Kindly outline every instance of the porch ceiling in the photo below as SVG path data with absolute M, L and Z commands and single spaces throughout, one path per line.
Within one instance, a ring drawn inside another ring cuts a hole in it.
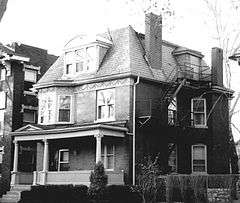
M 17 141 L 28 141 L 32 140 L 57 139 L 76 138 L 77 137 L 96 136 L 98 135 L 116 137 L 124 137 L 126 132 L 128 131 L 128 129 L 124 127 L 113 126 L 107 125 L 98 124 L 98 125 L 85 126 L 66 128 L 60 129 L 42 130 L 32 130 L 26 131 L 28 130 L 17 132 L 12 132 L 11 135 L 14 136 L 14 140 Z

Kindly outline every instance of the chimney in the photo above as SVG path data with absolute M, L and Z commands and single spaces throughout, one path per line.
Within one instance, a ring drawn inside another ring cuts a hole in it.
M 161 69 L 162 67 L 162 17 L 161 15 L 159 16 L 152 13 L 149 13 L 145 15 L 145 45 L 146 55 L 149 62 L 152 68 L 157 69 Z
M 224 87 L 223 86 L 223 50 L 217 47 L 213 47 L 215 48 L 212 48 L 211 60 L 212 64 L 211 72 L 212 76 L 212 84 L 215 85 Z

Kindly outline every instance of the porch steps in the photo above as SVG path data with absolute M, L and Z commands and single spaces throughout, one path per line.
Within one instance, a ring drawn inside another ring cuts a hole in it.
M 20 196 L 22 191 L 30 190 L 31 188 L 31 186 L 29 185 L 16 185 L 11 187 L 10 191 L 8 191 L 5 195 L 4 194 L 0 200 L 0 203 L 16 203 L 20 200 Z

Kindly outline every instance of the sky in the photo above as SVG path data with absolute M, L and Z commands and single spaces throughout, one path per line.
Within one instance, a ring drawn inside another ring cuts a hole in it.
M 50 54 L 61 55 L 64 46 L 70 39 L 79 34 L 99 33 L 114 29 L 131 25 L 139 32 L 144 32 L 144 15 L 141 9 L 141 4 L 136 1 L 142 2 L 142 0 L 129 1 L 123 0 L 64 0 L 9 0 L 6 12 L 0 24 L 0 42 L 5 43 L 10 43 L 15 41 L 47 49 Z M 163 28 L 163 39 L 167 40 L 186 47 L 200 51 L 204 54 L 207 62 L 210 63 L 210 52 L 212 47 L 218 46 L 215 39 L 213 38 L 213 34 L 215 27 L 209 23 L 209 13 L 203 0 L 186 0 L 176 1 L 172 0 L 172 5 L 176 15 L 164 24 L 171 25 Z M 232 87 L 236 92 L 240 92 L 240 84 L 239 80 L 240 72 L 240 67 L 233 63 L 232 66 Z M 240 114 L 236 114 L 233 119 L 236 124 L 240 125 Z M 228 20 L 234 17 L 231 13 L 225 12 L 224 19 Z M 240 139 L 240 134 L 234 130 L 234 136 L 236 140 Z M 169 27 L 173 27 L 169 32 Z M 224 0 L 218 0 L 224 3 Z

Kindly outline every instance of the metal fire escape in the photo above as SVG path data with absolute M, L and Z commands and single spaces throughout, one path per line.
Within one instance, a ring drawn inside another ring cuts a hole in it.
M 164 110 L 164 108 L 168 109 L 169 105 L 170 105 L 176 101 L 174 100 L 179 92 L 185 85 L 198 87 L 202 85 L 203 84 L 208 84 L 211 80 L 211 75 L 209 70 L 210 70 L 208 66 L 203 66 L 187 63 L 182 63 L 184 64 L 179 64 L 175 67 L 173 67 L 172 71 L 171 71 L 166 80 L 168 83 L 164 93 L 161 98 L 155 99 L 149 99 L 138 101 L 138 105 L 140 109 L 144 109 L 146 110 L 142 111 L 140 115 L 138 115 L 138 121 L 141 126 L 147 123 L 155 114 L 155 109 L 153 109 L 157 102 L 160 107 L 161 105 Z M 171 114 L 176 116 L 176 112 L 171 112 L 173 113 Z

